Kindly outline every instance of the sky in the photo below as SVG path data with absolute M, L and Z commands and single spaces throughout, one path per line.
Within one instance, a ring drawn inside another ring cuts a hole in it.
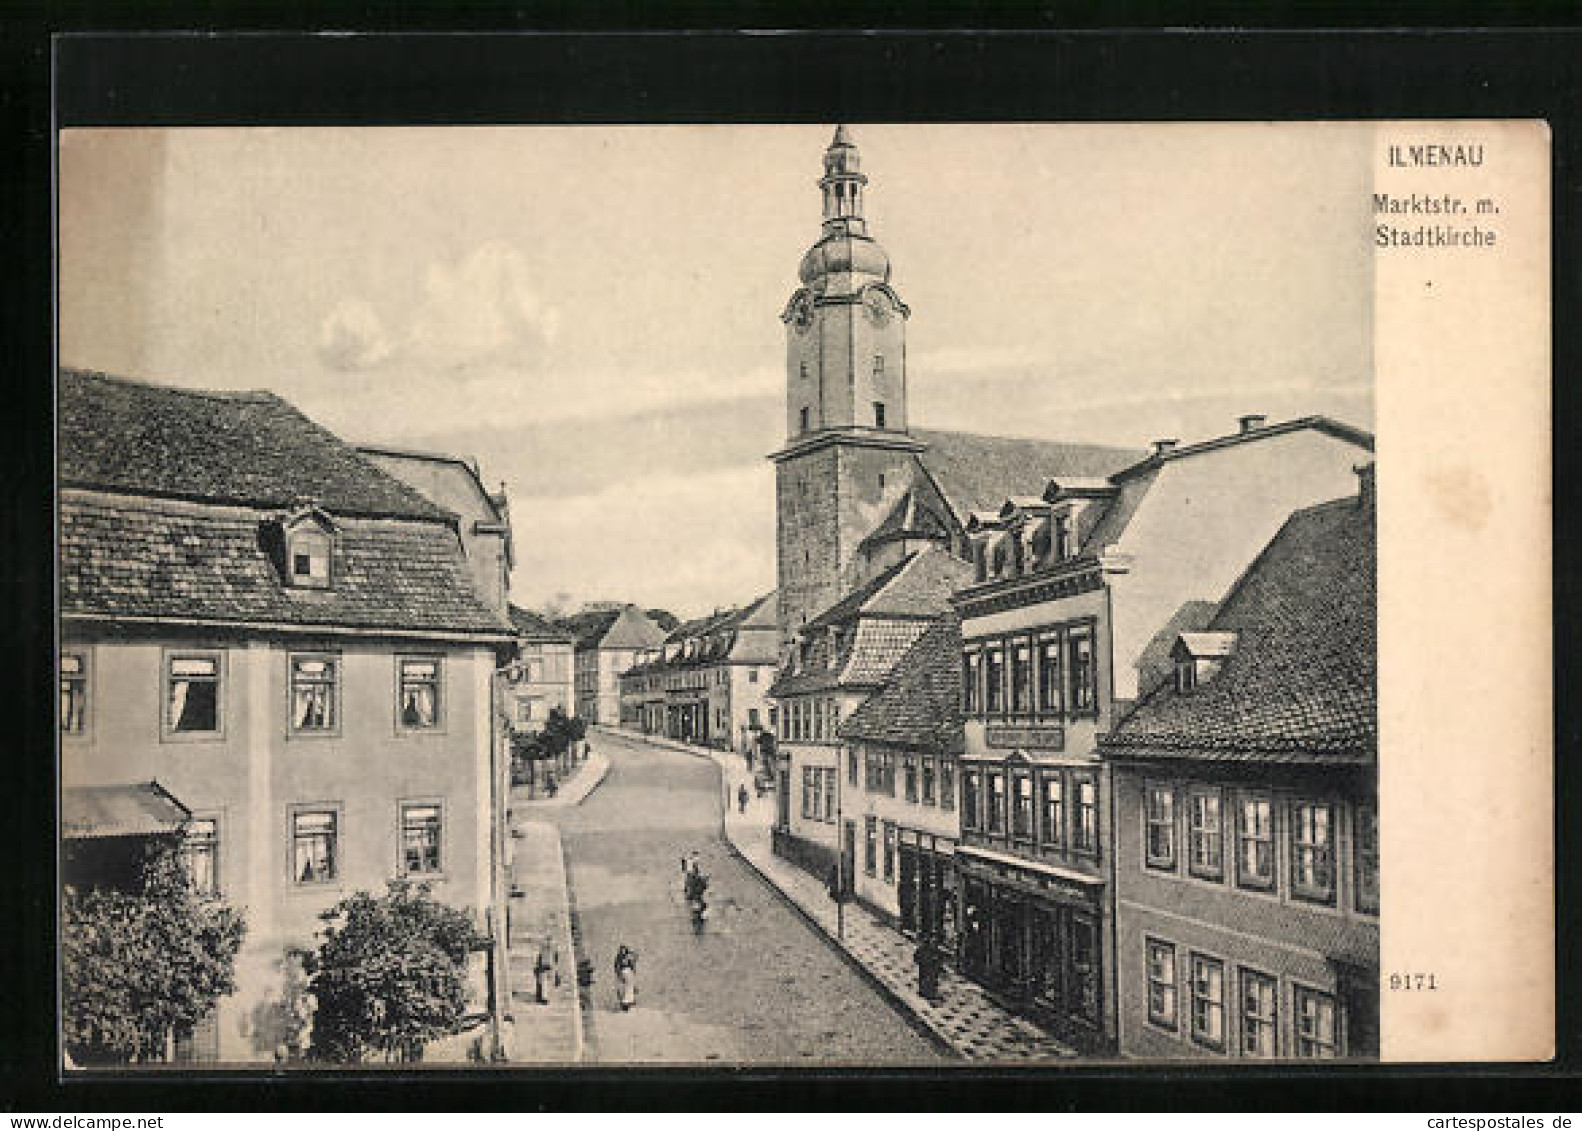
M 62 134 L 59 167 L 60 361 L 193 388 L 273 390 L 346 440 L 468 454 L 509 494 L 516 552 L 511 595 L 519 605 L 623 599 L 689 616 L 754 598 L 774 587 L 773 467 L 765 457 L 783 442 L 784 310 L 802 253 L 819 237 L 821 159 L 834 126 L 771 126 L 93 130 Z M 913 311 L 906 331 L 910 420 L 917 426 L 1141 447 L 1157 437 L 1199 440 L 1234 430 L 1238 414 L 1324 415 L 1373 427 L 1371 129 L 1364 125 L 851 125 L 864 164 L 868 229 L 890 253 L 893 286 Z

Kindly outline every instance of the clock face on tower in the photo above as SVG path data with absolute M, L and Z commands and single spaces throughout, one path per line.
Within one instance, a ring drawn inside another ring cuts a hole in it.
M 863 299 L 866 314 L 873 324 L 882 326 L 887 322 L 891 314 L 891 307 L 888 297 L 881 291 L 877 289 L 869 289 Z

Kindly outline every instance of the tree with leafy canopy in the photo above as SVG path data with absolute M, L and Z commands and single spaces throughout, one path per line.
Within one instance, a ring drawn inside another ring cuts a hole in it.
M 163 1061 L 171 1035 L 194 1026 L 226 995 L 235 991 L 234 968 L 246 929 L 243 913 L 220 900 L 197 894 L 179 854 L 180 835 L 150 838 L 143 848 L 140 886 L 134 891 L 72 885 L 65 888 L 62 901 L 62 1025 L 65 1048 L 75 1063 L 86 1065 Z
M 401 1062 L 421 1061 L 426 1043 L 455 1032 L 466 1007 L 466 964 L 469 953 L 488 946 L 488 938 L 474 927 L 466 913 L 434 900 L 429 885 L 392 879 L 384 896 L 356 892 L 322 914 L 322 942 L 312 960 L 309 988 L 316 1001 L 309 1058 L 337 1063 L 360 1063 L 372 1057 Z

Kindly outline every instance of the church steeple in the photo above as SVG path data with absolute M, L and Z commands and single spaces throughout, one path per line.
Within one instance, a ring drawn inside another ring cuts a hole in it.
M 862 192 L 868 178 L 860 171 L 860 154 L 844 125 L 839 125 L 831 142 L 824 155 L 824 175 L 818 183 L 823 193 L 824 230 L 826 235 L 845 233 L 866 235 L 866 224 L 862 210 Z

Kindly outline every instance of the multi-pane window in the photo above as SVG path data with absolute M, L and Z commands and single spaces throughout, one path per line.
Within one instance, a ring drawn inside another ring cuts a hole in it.
M 326 655 L 293 655 L 290 660 L 291 686 L 291 727 L 296 732 L 326 732 L 335 730 L 338 725 L 338 685 L 339 663 L 335 657 Z
M 921 799 L 924 804 L 935 804 L 936 798 L 936 763 L 934 757 L 925 755 L 921 760 Z
M 968 770 L 962 774 L 962 812 L 961 819 L 964 830 L 976 831 L 981 828 L 981 810 L 980 806 L 981 776 L 978 771 Z
M 173 655 L 168 658 L 165 723 L 168 731 L 175 733 L 214 733 L 220 730 L 220 660 L 216 654 L 202 655 Z
M 338 874 L 338 816 L 334 810 L 296 811 L 292 817 L 293 857 L 293 876 L 297 883 L 326 883 L 334 881 Z
M 939 770 L 940 777 L 939 798 L 941 809 L 954 809 L 956 804 L 955 781 L 955 763 L 946 759 L 941 759 Z
M 1244 968 L 1241 972 L 1241 1006 L 1240 1023 L 1242 1052 L 1247 1057 L 1270 1058 L 1276 1057 L 1277 1039 L 1276 1017 L 1277 983 L 1273 977 Z
M 1175 866 L 1175 841 L 1176 825 L 1174 807 L 1174 789 L 1168 784 L 1148 783 L 1145 793 L 1145 860 L 1148 866 L 1173 870 Z
M 1333 996 L 1298 985 L 1293 988 L 1295 1051 L 1299 1058 L 1335 1058 L 1338 1054 L 1338 1040 L 1336 1006 Z
M 180 851 L 181 860 L 193 889 L 203 895 L 219 895 L 218 851 L 219 847 L 217 821 L 213 819 L 194 819 L 188 824 Z
M 399 661 L 399 716 L 403 729 L 429 729 L 437 727 L 440 721 L 440 660 L 435 657 L 401 657 Z
M 980 682 L 981 652 L 974 651 L 963 654 L 963 698 L 965 713 L 974 714 L 980 710 Z
M 882 772 L 882 788 L 886 794 L 893 797 L 896 792 L 896 755 L 892 752 L 883 752 L 880 757 Z
M 1355 814 L 1354 859 L 1354 880 L 1356 909 L 1361 912 L 1377 915 L 1379 908 L 1379 855 L 1377 807 L 1368 803 L 1358 807 Z
M 1061 652 L 1060 640 L 1057 636 L 1043 639 L 1039 642 L 1038 707 L 1041 712 L 1058 713 L 1062 706 Z
M 1194 788 L 1189 795 L 1189 868 L 1192 874 L 1203 878 L 1218 879 L 1223 875 L 1223 838 L 1221 796 L 1218 790 Z
M 1011 711 L 1018 713 L 1026 713 L 1031 709 L 1032 682 L 1032 656 L 1031 645 L 1024 641 L 1018 641 L 1011 648 Z
M 916 755 L 909 753 L 903 756 L 904 797 L 906 801 L 915 803 L 918 799 L 918 768 Z
M 1013 776 L 1012 783 L 1012 832 L 1015 839 L 1030 840 L 1033 835 L 1033 779 L 1030 774 L 1020 773 Z
M 86 654 L 82 652 L 63 652 L 59 658 L 60 730 L 66 734 L 81 734 L 86 731 L 87 711 L 88 679 Z
M 987 822 L 987 831 L 992 834 L 1005 834 L 1005 775 L 998 771 L 992 771 L 987 774 L 987 801 L 988 805 Z
M 1291 855 L 1290 864 L 1292 893 L 1306 898 L 1327 901 L 1334 897 L 1334 859 L 1333 808 L 1327 804 L 1298 801 L 1291 806 Z
M 1097 823 L 1097 784 L 1092 777 L 1085 776 L 1075 779 L 1076 810 L 1073 831 L 1073 848 L 1079 852 L 1096 853 L 1098 848 Z
M 895 823 L 886 820 L 883 825 L 883 878 L 886 883 L 893 883 L 895 878 L 897 836 Z
M 1146 939 L 1147 1017 L 1152 1023 L 1175 1031 L 1178 1022 L 1176 950 L 1174 944 L 1151 939 Z
M 820 774 L 823 780 L 823 808 L 822 819 L 826 822 L 833 822 L 837 783 L 836 770 L 832 767 L 821 770 Z
M 1040 833 L 1041 843 L 1047 847 L 1061 847 L 1064 843 L 1064 780 L 1059 774 L 1049 774 L 1042 777 L 1042 817 Z
M 410 875 L 436 874 L 442 872 L 442 820 L 440 807 L 435 804 L 403 804 L 401 808 L 403 863 L 405 872 Z
M 814 815 L 813 803 L 814 777 L 813 767 L 804 766 L 802 774 L 802 799 L 801 814 L 804 819 L 811 819 Z
M 1003 712 L 1004 706 L 1004 647 L 996 644 L 985 651 L 985 710 L 991 714 Z
M 1272 802 L 1267 795 L 1240 795 L 1237 804 L 1237 880 L 1240 886 L 1263 889 L 1272 888 L 1274 879 L 1274 852 Z
M 1191 1000 L 1191 1035 L 1194 1041 L 1216 1049 L 1224 1046 L 1224 969 L 1222 961 L 1192 953 L 1190 982 Z
M 866 875 L 873 876 L 876 871 L 877 843 L 877 820 L 875 816 L 869 815 L 864 818 L 864 870 Z
M 1075 712 L 1093 711 L 1096 705 L 1094 652 L 1091 628 L 1084 627 L 1073 630 L 1069 638 L 1069 646 L 1071 681 L 1071 709 Z

